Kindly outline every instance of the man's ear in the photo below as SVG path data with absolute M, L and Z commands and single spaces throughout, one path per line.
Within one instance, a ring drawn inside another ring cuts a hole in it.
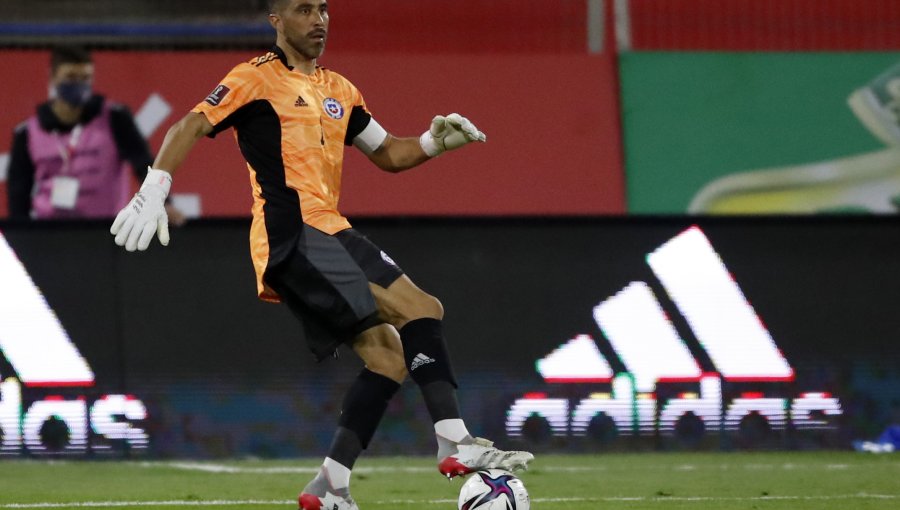
M 279 15 L 274 13 L 270 13 L 269 15 L 268 13 L 268 20 L 270 24 L 276 31 L 278 30 L 281 23 L 281 20 Z

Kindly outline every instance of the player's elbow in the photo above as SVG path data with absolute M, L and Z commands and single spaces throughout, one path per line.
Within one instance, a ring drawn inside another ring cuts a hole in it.
M 404 169 L 400 163 L 396 159 L 392 157 L 391 151 L 388 150 L 384 146 L 369 155 L 369 160 L 381 170 L 391 173 L 396 173 Z
M 392 160 L 387 160 L 380 163 L 376 163 L 379 169 L 389 173 L 397 173 L 408 168 L 408 167 L 403 166 L 396 162 Z
M 371 161 L 380 169 L 386 172 L 393 173 L 397 173 L 411 168 L 422 162 L 416 158 L 416 152 L 409 139 L 397 139 L 389 134 L 382 145 L 368 156 Z M 415 139 L 415 148 L 418 148 L 418 141 Z
M 420 162 L 406 155 L 388 151 L 382 153 L 369 159 L 380 169 L 386 172 L 393 173 L 398 173 L 417 166 Z

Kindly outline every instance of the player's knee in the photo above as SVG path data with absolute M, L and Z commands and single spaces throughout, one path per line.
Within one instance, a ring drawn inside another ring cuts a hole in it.
M 420 316 L 414 318 L 432 318 L 440 320 L 443 319 L 444 309 L 440 300 L 433 296 L 426 294 L 422 300 L 422 312 Z
M 374 285 L 371 286 L 378 307 L 380 318 L 398 329 L 402 328 L 408 322 L 423 318 L 443 319 L 444 311 L 443 306 L 437 298 L 419 289 L 407 279 L 395 281 L 387 290 Z
M 420 293 L 415 299 L 411 300 L 401 309 L 392 322 L 392 324 L 399 330 L 406 324 L 417 319 L 430 318 L 439 320 L 443 320 L 444 311 L 442 303 L 435 297 L 425 293 Z

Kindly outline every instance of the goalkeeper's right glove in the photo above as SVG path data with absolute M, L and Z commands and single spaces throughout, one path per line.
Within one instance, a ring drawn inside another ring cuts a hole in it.
M 125 246 L 127 251 L 132 252 L 136 249 L 143 251 L 147 249 L 155 233 L 164 247 L 169 244 L 168 218 L 165 207 L 165 200 L 170 190 L 172 179 L 170 174 L 166 171 L 149 168 L 148 173 L 140 189 L 125 208 L 121 210 L 115 219 L 110 231 L 115 237 L 115 243 L 120 246 Z
M 438 115 L 433 119 L 429 130 L 420 136 L 420 144 L 425 153 L 430 157 L 435 157 L 446 151 L 455 149 L 473 141 L 486 142 L 486 135 L 475 127 L 473 123 L 466 118 L 456 113 L 445 116 Z

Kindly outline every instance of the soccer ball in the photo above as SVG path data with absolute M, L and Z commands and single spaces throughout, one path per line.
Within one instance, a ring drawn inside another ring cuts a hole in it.
M 458 501 L 458 510 L 530 510 L 530 499 L 527 491 L 521 480 L 510 472 L 498 469 L 489 469 L 471 474 L 461 488 Z

